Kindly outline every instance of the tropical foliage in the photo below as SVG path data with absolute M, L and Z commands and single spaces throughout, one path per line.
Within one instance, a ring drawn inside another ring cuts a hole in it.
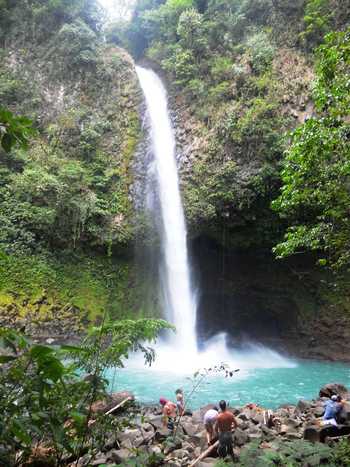
M 140 351 L 144 353 L 147 362 L 151 364 L 155 357 L 154 351 L 142 342 L 154 342 L 160 330 L 171 327 L 165 322 L 160 320 L 129 320 L 116 323 L 105 322 L 100 326 L 92 329 L 80 347 L 65 346 L 56 348 L 38 344 L 33 344 L 22 335 L 6 329 L 0 328 L 1 353 L 0 358 L 0 407 L 2 415 L 0 423 L 0 464 L 11 466 L 22 465 L 31 457 L 35 445 L 39 445 L 49 452 L 52 459 L 51 465 L 62 465 L 64 459 L 73 461 L 82 455 L 88 453 L 93 458 L 105 441 L 109 430 L 115 431 L 121 428 L 113 418 L 101 417 L 95 425 L 92 419 L 99 416 L 92 411 L 93 403 L 107 397 L 108 382 L 104 377 L 104 371 L 111 367 L 122 367 L 130 351 Z
M 294 132 L 291 145 L 286 154 L 286 160 L 282 175 L 283 184 L 281 196 L 272 204 L 287 221 L 289 225 L 284 241 L 275 248 L 277 255 L 283 257 L 300 251 L 313 250 L 320 253 L 320 263 L 324 265 L 329 264 L 337 268 L 349 268 L 350 250 L 349 237 L 350 229 L 349 208 L 350 198 L 349 187 L 350 165 L 350 148 L 349 144 L 350 126 L 347 118 L 350 104 L 350 29 L 344 32 L 332 33 L 326 36 L 325 44 L 317 50 L 317 78 L 314 91 L 314 98 L 317 114 Z

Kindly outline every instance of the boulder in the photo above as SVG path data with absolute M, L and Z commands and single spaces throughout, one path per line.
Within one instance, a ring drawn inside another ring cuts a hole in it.
M 150 454 L 154 454 L 159 455 L 163 452 L 162 451 L 160 447 L 161 446 L 155 445 L 151 446 L 150 445 L 149 450 Z
M 180 459 L 188 458 L 188 453 L 185 449 L 181 448 L 179 449 L 177 449 L 172 452 L 172 456 L 173 456 Z
M 217 464 L 218 460 L 219 459 L 211 458 L 206 458 L 197 464 L 198 467 L 206 467 L 215 466 Z
M 129 397 L 133 400 L 134 400 L 134 396 L 132 393 L 125 391 L 121 392 L 113 393 L 107 397 L 105 400 L 97 401 L 96 402 L 92 404 L 91 409 L 93 413 L 102 413 L 106 412 L 122 402 L 124 400 Z M 89 375 L 84 379 L 88 380 L 93 376 Z
M 341 411 L 339 415 L 339 417 L 342 423 L 349 423 L 350 421 L 350 403 L 348 402 L 346 402 L 343 406 Z
M 310 410 L 312 406 L 311 402 L 304 400 L 299 400 L 296 407 L 297 412 L 302 413 L 304 413 Z
M 190 436 L 192 436 L 196 434 L 201 431 L 200 425 L 187 422 L 182 422 L 181 425 L 184 431 L 184 433 Z
M 248 431 L 244 431 L 239 428 L 236 428 L 233 435 L 233 441 L 234 445 L 240 447 L 249 442 L 249 436 L 247 432 Z
M 130 451 L 127 449 L 120 449 L 118 450 L 114 449 L 108 453 L 108 459 L 109 459 L 118 464 L 125 462 L 131 455 Z
M 311 442 L 318 442 L 319 440 L 319 428 L 316 426 L 307 426 L 304 431 L 303 438 Z
M 188 442 L 186 441 L 185 440 L 182 444 L 182 448 L 186 450 L 189 453 L 193 453 L 194 451 L 194 446 Z
M 166 447 L 164 449 L 164 454 L 167 455 L 170 453 L 171 453 L 176 450 L 178 450 L 182 448 L 182 443 L 180 439 L 176 438 L 172 438 L 170 442 L 169 441 L 166 443 Z
M 101 453 L 98 453 L 95 458 L 95 459 L 89 462 L 89 465 L 92 466 L 99 466 L 106 463 L 108 459 L 109 458 L 105 455 Z
M 324 413 L 325 410 L 323 406 L 316 406 L 312 411 L 315 417 L 322 417 Z
M 131 429 L 127 428 L 122 432 L 118 433 L 118 440 L 120 444 L 123 448 L 130 448 L 131 443 L 131 447 L 135 448 L 140 446 L 144 443 L 144 438 L 140 429 Z
M 198 447 L 202 449 L 207 447 L 207 444 L 206 433 L 204 429 L 202 432 L 197 433 L 194 435 L 188 437 L 188 442 L 190 442 L 194 447 Z
M 345 397 L 347 396 L 349 392 L 347 388 L 342 384 L 338 383 L 331 383 L 325 385 L 320 389 L 319 394 L 320 397 L 326 397 L 330 398 L 333 395 L 340 395 L 341 397 Z
M 155 440 L 158 441 L 162 441 L 169 437 L 171 435 L 171 431 L 166 427 L 163 427 L 162 425 L 162 427 L 156 430 L 155 436 Z
M 265 423 L 264 422 L 264 417 L 262 413 L 261 412 L 257 412 L 252 415 L 251 419 L 256 425 Z
M 163 427 L 163 416 L 161 415 L 149 415 L 148 417 L 147 415 L 147 420 L 154 428 L 159 429 Z

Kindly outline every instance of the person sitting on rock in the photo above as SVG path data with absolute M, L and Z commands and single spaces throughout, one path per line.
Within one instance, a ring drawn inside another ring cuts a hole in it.
M 179 417 L 180 416 L 184 415 L 185 407 L 183 390 L 182 389 L 178 389 L 175 391 L 176 397 L 176 404 Z
M 233 458 L 233 444 L 232 431 L 237 428 L 238 424 L 234 416 L 231 412 L 227 410 L 227 405 L 225 400 L 221 400 L 219 404 L 221 412 L 218 416 L 216 421 L 215 428 L 219 435 L 219 440 L 218 453 L 221 458 L 224 458 L 229 455 Z
M 325 402 L 325 411 L 323 417 L 323 424 L 328 424 L 337 425 L 337 421 L 336 421 L 338 414 L 341 412 L 343 404 L 340 397 L 336 395 L 332 395 L 330 399 L 329 400 Z
M 204 416 L 203 421 L 205 426 L 208 445 L 214 444 L 213 443 L 217 437 L 217 432 L 215 428 L 216 423 L 218 415 L 219 415 L 218 410 L 218 408 L 214 406 L 212 409 L 207 410 Z
M 163 423 L 164 427 L 166 427 L 171 431 L 175 430 L 174 429 L 174 424 L 176 417 L 176 408 L 177 408 L 176 404 L 162 397 L 159 400 L 159 402 L 162 407 L 163 419 Z

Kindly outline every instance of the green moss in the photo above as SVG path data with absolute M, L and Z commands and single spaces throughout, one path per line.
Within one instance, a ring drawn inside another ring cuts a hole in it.
M 126 258 L 108 258 L 100 256 L 89 256 L 85 254 L 79 254 L 57 257 L 41 255 L 25 256 L 15 256 L 0 253 L 0 306 L 15 303 L 21 304 L 25 300 L 32 303 L 45 294 L 51 303 L 58 303 L 63 307 L 67 305 L 72 305 L 87 313 L 91 321 L 107 310 L 113 318 L 119 318 L 138 315 L 140 296 L 137 289 L 136 272 L 134 268 Z

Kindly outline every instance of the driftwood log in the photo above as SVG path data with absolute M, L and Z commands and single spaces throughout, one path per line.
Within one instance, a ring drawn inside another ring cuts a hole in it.
M 204 459 L 218 446 L 219 442 L 220 441 L 216 441 L 213 445 L 209 446 L 206 451 L 205 451 L 197 458 L 191 463 L 189 467 L 193 467 L 197 465 L 200 461 Z

